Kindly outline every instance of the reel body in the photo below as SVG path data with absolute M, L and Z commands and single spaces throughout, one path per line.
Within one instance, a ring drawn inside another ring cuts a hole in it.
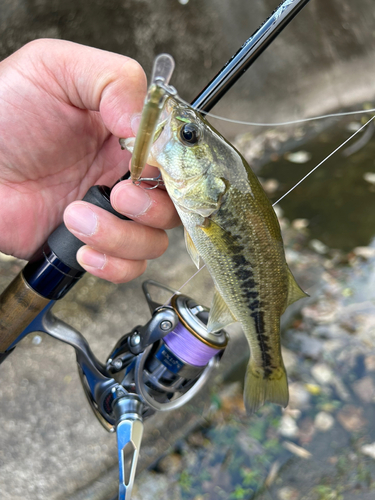
M 167 411 L 180 407 L 193 397 L 202 387 L 222 355 L 228 341 L 228 336 L 223 330 L 208 334 L 206 326 L 210 310 L 184 295 L 176 294 L 173 290 L 150 280 L 142 285 L 151 310 L 155 308 L 151 319 L 144 327 L 136 327 L 131 333 L 124 336 L 116 345 L 107 362 L 107 369 L 129 393 L 137 393 L 149 414 L 158 411 Z M 152 301 L 148 290 L 150 285 L 165 289 L 175 294 L 169 306 L 161 306 Z
M 206 326 L 209 313 L 209 309 L 197 303 L 192 299 L 154 281 L 150 280 L 143 283 L 143 288 L 152 316 L 145 325 L 136 327 L 120 339 L 114 347 L 105 364 L 101 363 L 92 352 L 87 341 L 82 334 L 52 314 L 52 302 L 28 327 L 28 331 L 42 331 L 59 340 L 72 346 L 75 350 L 80 378 L 89 403 L 95 415 L 106 430 L 110 432 L 116 432 L 117 437 L 119 468 L 119 500 L 129 500 L 134 480 L 143 432 L 143 421 L 158 411 L 168 411 L 180 407 L 196 395 L 206 382 L 220 359 L 228 342 L 228 336 L 224 330 L 208 334 Z M 169 305 L 161 305 L 152 300 L 149 290 L 149 285 L 166 290 L 174 294 Z

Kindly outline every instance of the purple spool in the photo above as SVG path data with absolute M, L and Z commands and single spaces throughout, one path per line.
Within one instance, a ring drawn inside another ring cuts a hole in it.
M 180 323 L 179 323 L 174 330 L 164 337 L 164 341 L 171 351 L 183 361 L 192 365 L 201 367 L 207 365 L 210 359 L 221 350 L 210 347 L 201 341 L 191 333 Z

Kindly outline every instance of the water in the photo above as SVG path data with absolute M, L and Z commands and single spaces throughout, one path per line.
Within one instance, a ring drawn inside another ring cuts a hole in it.
M 308 227 L 311 237 L 319 240 L 331 248 L 337 248 L 347 252 L 358 246 L 368 245 L 375 234 L 375 211 L 370 209 L 375 204 L 375 183 L 365 181 L 365 177 L 372 179 L 368 174 L 375 173 L 375 141 L 370 139 L 374 129 L 371 123 L 371 129 L 361 135 L 367 134 L 368 142 L 356 152 L 347 156 L 352 143 L 338 152 L 307 179 L 280 203 L 286 217 L 290 220 L 297 218 L 307 219 L 310 223 Z M 291 144 L 291 153 L 301 151 L 309 153 L 309 160 L 301 164 L 289 161 L 287 153 L 263 166 L 260 172 L 261 177 L 277 179 L 280 188 L 270 195 L 272 202 L 276 201 L 279 197 L 352 134 L 355 127 L 363 124 L 359 118 L 347 117 L 340 120 L 303 144 L 303 137 Z M 360 135 L 353 139 L 354 143 L 362 140 Z

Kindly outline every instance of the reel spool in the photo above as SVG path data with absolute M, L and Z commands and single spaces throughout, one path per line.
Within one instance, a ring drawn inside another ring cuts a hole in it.
M 173 310 L 178 318 L 177 324 L 161 338 L 149 345 L 133 359 L 128 362 L 121 384 L 126 390 L 137 393 L 145 406 L 154 411 L 167 411 L 178 408 L 194 397 L 206 382 L 214 368 L 218 363 L 228 342 L 228 334 L 223 330 L 208 333 L 206 325 L 208 321 L 209 309 L 190 298 L 154 281 L 150 280 L 143 284 L 144 293 L 151 309 L 154 313 L 152 321 L 155 325 L 159 314 L 161 319 L 158 323 L 163 327 L 163 315 L 167 309 Z M 174 293 L 169 306 L 163 307 L 153 301 L 148 289 L 149 284 L 164 289 Z M 144 337 L 150 334 L 137 327 L 128 339 L 127 346 L 133 345 L 132 340 L 136 336 Z

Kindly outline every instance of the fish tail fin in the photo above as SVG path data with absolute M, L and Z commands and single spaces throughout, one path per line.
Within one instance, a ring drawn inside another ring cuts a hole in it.
M 283 365 L 274 369 L 270 372 L 266 373 L 263 368 L 259 368 L 250 360 L 247 370 L 245 379 L 244 400 L 246 410 L 249 415 L 256 412 L 265 402 L 270 402 L 286 407 L 288 403 L 289 397 L 288 384 L 286 371 Z

